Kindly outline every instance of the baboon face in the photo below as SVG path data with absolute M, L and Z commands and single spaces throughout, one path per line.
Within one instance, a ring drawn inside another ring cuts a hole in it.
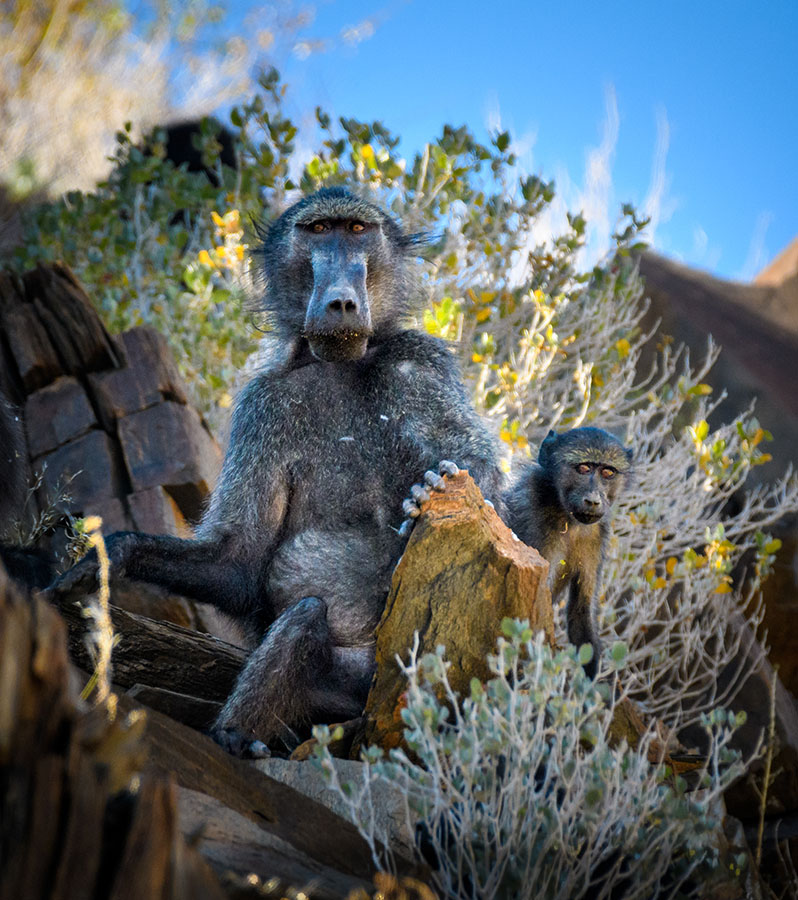
M 363 356 L 373 332 L 371 311 L 367 282 L 369 258 L 379 252 L 382 236 L 378 223 L 346 218 L 336 219 L 320 218 L 308 223 L 296 223 L 295 247 L 300 256 L 310 261 L 312 272 L 312 286 L 306 311 L 303 332 L 315 357 L 328 361 L 356 360 Z
M 263 248 L 268 289 L 266 301 L 279 325 L 302 335 L 307 341 L 313 355 L 321 360 L 335 362 L 358 360 L 365 355 L 370 341 L 395 329 L 405 306 L 407 289 L 405 266 L 408 249 L 417 239 L 404 235 L 396 222 L 377 207 L 341 189 L 327 189 L 302 200 L 283 214 L 268 231 Z
M 540 447 L 539 463 L 549 474 L 557 488 L 562 506 L 580 524 L 592 524 L 598 522 L 610 508 L 620 490 L 631 465 L 631 453 L 614 437 L 602 429 L 588 427 L 571 430 L 560 436 L 551 431 Z

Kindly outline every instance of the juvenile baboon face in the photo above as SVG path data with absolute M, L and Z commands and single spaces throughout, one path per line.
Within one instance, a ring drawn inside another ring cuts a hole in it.
M 303 200 L 285 212 L 267 231 L 262 251 L 267 281 L 266 305 L 273 314 L 277 326 L 301 335 L 306 339 L 313 355 L 322 360 L 336 362 L 357 360 L 365 355 L 370 342 L 400 328 L 400 318 L 408 303 L 406 264 L 409 248 L 418 242 L 417 237 L 404 235 L 396 221 L 377 207 L 339 188 L 322 190 Z
M 592 524 L 599 521 L 606 513 L 614 501 L 631 466 L 631 452 L 609 433 L 597 428 L 586 427 L 574 429 L 559 436 L 552 430 L 541 445 L 538 461 L 556 485 L 562 507 L 580 524 Z

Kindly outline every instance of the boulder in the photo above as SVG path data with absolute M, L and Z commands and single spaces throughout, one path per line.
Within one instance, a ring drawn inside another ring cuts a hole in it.
M 75 377 L 61 376 L 47 386 L 36 391 L 29 396 L 26 402 L 24 414 L 27 427 L 28 446 L 31 457 L 37 457 L 83 435 L 97 424 L 95 415 L 84 390 Z
M 119 437 L 132 486 L 136 492 L 162 485 L 174 499 L 183 514 L 190 520 L 198 519 L 221 464 L 221 452 L 196 411 L 192 408 L 168 401 L 124 417 L 118 421 Z
M 446 491 L 432 493 L 431 499 L 423 504 L 404 554 L 395 570 L 384 614 L 378 627 L 376 648 L 377 670 L 366 707 L 365 743 L 389 749 L 401 744 L 403 728 L 401 715 L 404 681 L 395 657 L 406 659 L 418 633 L 419 653 L 434 652 L 438 645 L 444 645 L 451 665 L 448 674 L 453 689 L 465 697 L 474 676 L 484 682 L 489 676 L 485 656 L 494 652 L 503 617 L 527 619 L 534 630 L 543 630 L 552 646 L 554 641 L 553 613 L 546 581 L 548 565 L 538 552 L 519 541 L 487 503 L 468 472 L 462 472 L 446 479 Z

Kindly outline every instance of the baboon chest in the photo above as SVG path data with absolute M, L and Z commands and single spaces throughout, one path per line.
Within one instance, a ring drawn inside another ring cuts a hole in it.
M 555 534 L 551 539 L 544 555 L 550 561 L 549 578 L 549 585 L 552 595 L 552 599 L 556 599 L 570 583 L 573 577 L 579 573 L 595 572 L 601 556 L 601 534 L 597 525 L 582 526 L 570 526 L 566 532 Z
M 384 389 L 382 373 L 326 372 L 322 366 L 292 383 L 284 428 L 290 431 L 290 450 L 286 458 L 290 488 L 289 516 L 297 527 L 309 522 L 316 526 L 398 525 L 402 520 L 401 504 L 410 486 L 435 462 L 418 435 L 425 430 L 417 412 Z

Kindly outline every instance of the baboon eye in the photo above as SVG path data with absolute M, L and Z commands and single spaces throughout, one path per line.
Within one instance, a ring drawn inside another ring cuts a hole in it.
M 591 471 L 591 467 L 588 463 L 583 463 L 576 466 L 577 471 L 581 474 L 586 474 Z
M 330 228 L 330 223 L 325 220 L 321 220 L 323 221 L 318 221 L 311 224 L 310 229 L 313 233 L 319 234 L 328 231 Z
M 350 230 L 354 233 L 361 233 L 366 230 L 366 226 L 361 222 L 355 221 L 350 224 Z
M 608 480 L 614 477 L 617 471 L 610 467 L 603 467 L 601 470 L 601 474 L 604 479 Z

